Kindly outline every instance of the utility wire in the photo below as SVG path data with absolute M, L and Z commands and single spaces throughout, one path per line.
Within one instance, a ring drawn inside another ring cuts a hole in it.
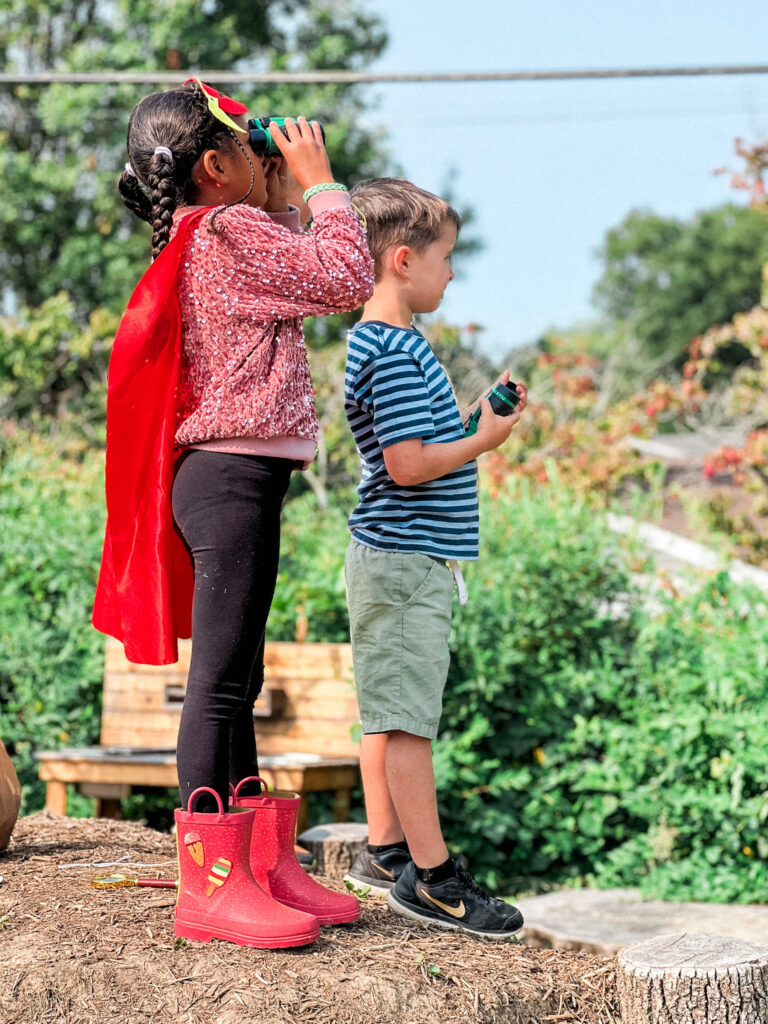
M 758 75 L 768 73 L 768 65 L 713 65 L 684 67 L 649 67 L 618 69 L 517 71 L 441 73 L 386 73 L 343 71 L 267 72 L 261 73 L 206 70 L 135 72 L 57 72 L 51 71 L 29 72 L 0 71 L 0 84 L 51 84 L 55 83 L 78 84 L 179 84 L 189 77 L 199 77 L 215 83 L 250 83 L 254 84 L 403 83 L 549 81 L 741 75 Z

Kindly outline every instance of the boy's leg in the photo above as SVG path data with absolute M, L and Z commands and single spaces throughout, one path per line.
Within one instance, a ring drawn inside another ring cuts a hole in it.
M 360 753 L 360 765 L 369 831 L 369 845 L 387 845 L 402 842 L 404 833 L 391 796 L 386 773 L 386 761 L 390 733 L 365 734 L 362 738 Z
M 414 862 L 421 868 L 434 868 L 444 863 L 449 857 L 440 826 L 437 804 L 431 745 L 430 739 L 400 731 L 389 733 L 386 749 L 386 778 L 393 805 L 400 821 Z
M 410 859 L 410 855 L 388 786 L 386 775 L 386 754 L 389 738 L 389 733 L 370 733 L 363 736 L 361 744 L 360 762 L 369 832 L 369 840 L 367 845 L 358 855 L 344 879 L 356 885 L 369 887 L 373 891 L 384 895 L 392 888 Z

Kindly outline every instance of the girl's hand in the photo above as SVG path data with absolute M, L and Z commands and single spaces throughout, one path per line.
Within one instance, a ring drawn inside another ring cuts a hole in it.
M 285 120 L 285 128 L 288 138 L 279 130 L 270 133 L 277 147 L 285 159 L 291 172 L 303 191 L 317 184 L 329 182 L 334 180 L 321 132 L 320 125 L 316 122 L 309 123 L 304 117 Z
M 268 212 L 283 212 L 287 210 L 289 205 L 288 190 L 288 176 L 290 172 L 284 159 L 271 157 L 264 160 L 265 180 L 267 199 L 264 210 Z

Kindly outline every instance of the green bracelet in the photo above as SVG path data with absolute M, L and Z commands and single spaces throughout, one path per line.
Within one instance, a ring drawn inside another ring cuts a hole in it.
M 325 191 L 339 191 L 348 192 L 347 186 L 337 182 L 328 182 L 315 185 L 307 189 L 303 194 L 303 198 L 304 202 L 308 202 L 311 197 Z

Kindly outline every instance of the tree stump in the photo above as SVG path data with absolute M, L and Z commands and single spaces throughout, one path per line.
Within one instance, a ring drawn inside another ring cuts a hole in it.
M 683 932 L 649 939 L 626 948 L 618 956 L 617 981 L 623 1024 L 765 1024 L 768 1020 L 768 946 L 728 937 Z
M 349 822 L 334 822 L 315 826 L 303 832 L 299 837 L 299 843 L 312 853 L 316 861 L 316 872 L 329 878 L 341 880 L 349 870 L 353 861 L 366 844 L 368 839 L 368 824 Z
M 8 844 L 19 813 L 21 798 L 21 789 L 15 769 L 6 751 L 2 741 L 0 741 L 0 850 L 4 849 Z

